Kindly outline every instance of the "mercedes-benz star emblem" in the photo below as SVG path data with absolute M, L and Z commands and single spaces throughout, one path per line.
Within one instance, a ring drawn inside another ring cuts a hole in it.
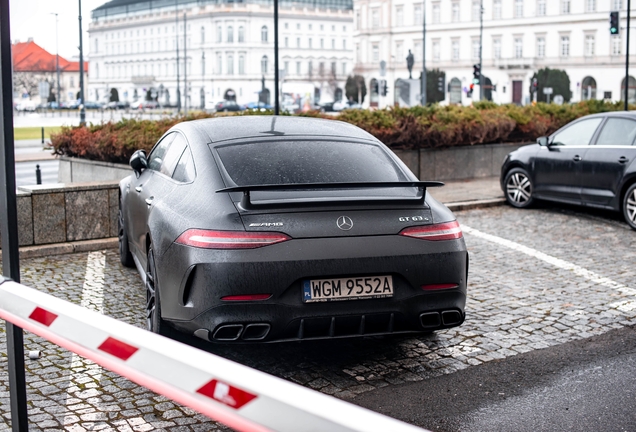
M 352 219 L 347 216 L 342 216 L 337 219 L 337 226 L 342 230 L 343 230 L 347 231 L 352 229 L 353 227 L 353 223 Z

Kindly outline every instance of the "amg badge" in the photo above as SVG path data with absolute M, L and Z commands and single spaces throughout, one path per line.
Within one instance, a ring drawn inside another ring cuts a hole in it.
M 271 223 L 250 223 L 249 227 L 279 227 L 283 226 L 283 223 L 281 222 L 273 222 Z

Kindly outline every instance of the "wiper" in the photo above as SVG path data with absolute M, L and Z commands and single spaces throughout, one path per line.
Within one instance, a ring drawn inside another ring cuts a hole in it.
M 444 182 L 432 181 L 408 181 L 404 182 L 344 182 L 306 183 L 275 184 L 261 185 L 251 185 L 230 187 L 217 190 L 216 193 L 244 192 L 241 204 L 244 209 L 253 206 L 250 196 L 250 192 L 269 191 L 281 191 L 331 189 L 369 189 L 386 188 L 415 187 L 424 192 L 421 198 L 414 198 L 418 200 L 424 200 L 426 188 L 431 187 L 439 187 L 444 186 Z M 405 197 L 397 197 L 396 200 L 405 200 Z

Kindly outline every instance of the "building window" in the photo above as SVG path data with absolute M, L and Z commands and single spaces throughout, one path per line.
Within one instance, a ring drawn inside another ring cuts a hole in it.
M 232 26 L 228 26 L 227 31 L 227 42 L 229 43 L 233 43 L 234 36 L 233 33 L 233 28 Z
M 540 58 L 544 58 L 545 56 L 545 46 L 546 48 L 545 41 L 545 37 L 541 36 L 543 37 L 537 37 L 537 53 L 536 57 Z
M 472 20 L 475 21 L 479 21 L 480 19 L 480 14 L 481 8 L 480 1 L 482 0 L 473 0 L 472 5 Z
M 595 54 L 595 36 L 593 35 L 586 35 L 585 38 L 585 55 L 588 56 L 594 56 Z
M 414 25 L 419 26 L 423 25 L 422 5 L 418 4 L 417 3 L 414 7 Z
M 611 41 L 611 49 L 612 55 L 620 55 L 621 53 L 622 41 L 620 35 L 613 35 Z
M 284 63 L 284 72 L 285 76 L 289 75 L 289 63 L 290 62 L 286 61 Z
M 302 62 L 298 61 L 296 63 L 296 74 L 299 75 L 301 74 L 301 63 Z
M 290 38 L 286 37 L 284 39 L 284 45 L 287 49 L 289 46 L 289 39 Z
M 301 46 L 301 38 L 297 38 L 297 45 L 296 43 L 297 48 L 300 48 Z
M 432 22 L 433 24 L 437 24 L 441 22 L 440 5 L 439 3 L 433 3 L 432 6 Z
M 229 75 L 233 75 L 234 73 L 234 69 L 233 56 L 232 54 L 228 54 L 227 57 L 227 74 Z
M 243 26 L 239 26 L 238 31 L 238 42 L 241 43 L 245 42 L 244 29 L 244 27 Z
M 561 44 L 560 51 L 561 57 L 569 57 L 570 49 L 570 43 L 569 36 L 561 36 Z
M 537 0 L 537 16 L 546 16 L 546 0 Z
M 522 18 L 524 15 L 523 6 L 523 0 L 515 0 L 515 18 Z
M 308 76 L 311 77 L 313 76 L 313 65 L 312 61 L 309 61 L 308 64 Z
M 561 13 L 564 14 L 570 14 L 570 0 L 561 0 Z
M 502 7 L 501 0 L 493 0 L 493 19 L 497 20 L 502 18 Z
M 332 39 L 331 42 L 331 49 L 334 50 L 336 49 L 336 43 L 335 39 Z
M 223 38 L 222 30 L 222 26 L 218 25 L 220 26 L 217 26 L 217 42 L 220 43 L 222 42 Z
M 238 62 L 238 74 L 240 75 L 244 75 L 245 73 L 245 59 L 244 55 L 239 55 Z
M 596 10 L 596 0 L 587 0 L 586 2 L 586 6 L 587 12 L 595 12 Z
M 360 11 L 358 10 L 356 10 L 355 15 L 355 26 L 356 30 L 360 30 Z
M 379 58 L 379 45 L 377 44 L 373 44 L 372 47 L 372 61 L 377 63 L 380 59 Z
M 324 62 L 319 62 L 319 76 L 324 76 L 325 74 Z
M 320 40 L 320 49 L 324 49 L 324 40 L 322 37 Z
M 217 74 L 221 75 L 222 73 L 222 58 L 221 54 L 217 54 Z
M 342 75 L 345 76 L 347 75 L 347 64 L 348 63 L 344 62 L 342 64 Z
M 422 43 L 421 41 L 417 41 L 415 42 L 414 43 L 414 53 L 413 51 L 414 57 L 414 61 L 416 62 L 420 62 L 423 54 Z
M 337 73 L 336 68 L 336 62 L 331 62 L 331 75 L 334 77 L 336 77 Z
M 622 0 L 613 0 L 612 5 L 612 10 L 617 11 L 621 10 L 622 8 Z
M 472 51 L 471 49 L 473 59 L 479 59 L 480 53 L 480 40 L 477 38 L 476 38 L 472 40 Z
M 459 22 L 460 20 L 460 7 L 459 2 L 453 2 L 451 12 L 452 12 L 451 19 L 452 22 Z
M 202 53 L 201 60 L 201 75 L 204 76 L 205 76 L 205 62 L 206 64 L 205 57 L 205 53 Z
M 312 38 L 308 38 L 308 48 L 310 48 L 311 50 L 312 46 Z
M 458 61 L 460 57 L 460 52 L 459 41 L 457 40 L 453 40 L 451 45 L 452 47 L 452 60 L 454 61 Z
M 433 40 L 432 43 L 433 60 L 435 61 L 439 61 L 440 59 L 441 52 L 440 49 L 440 41 L 438 40 Z
M 376 29 L 380 27 L 380 18 L 379 9 L 375 8 L 371 10 L 371 18 L 372 28 Z
M 263 75 L 267 74 L 268 70 L 268 57 L 264 55 L 261 60 L 261 72 Z
M 396 58 L 398 62 L 401 62 L 404 57 L 403 44 L 403 42 L 401 41 L 397 41 L 395 47 Z
M 404 20 L 403 22 L 404 15 L 403 10 L 404 12 L 403 6 L 396 6 L 396 21 L 395 25 L 398 27 L 400 27 L 404 26 Z
M 501 59 L 501 39 L 498 38 L 493 40 L 493 55 L 494 59 Z
M 514 41 L 514 52 L 515 58 L 519 59 L 523 57 L 523 39 L 521 38 L 515 38 Z
M 201 35 L 201 44 L 204 44 L 205 42 L 205 27 L 202 26 L 200 31 Z

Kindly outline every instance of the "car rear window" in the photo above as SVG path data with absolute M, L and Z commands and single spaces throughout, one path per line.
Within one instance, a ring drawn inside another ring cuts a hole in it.
M 270 142 L 235 144 L 217 147 L 216 150 L 226 171 L 237 186 L 271 184 L 357 182 L 376 182 L 407 181 L 406 176 L 383 149 L 377 145 L 347 142 L 327 141 L 278 141 Z

